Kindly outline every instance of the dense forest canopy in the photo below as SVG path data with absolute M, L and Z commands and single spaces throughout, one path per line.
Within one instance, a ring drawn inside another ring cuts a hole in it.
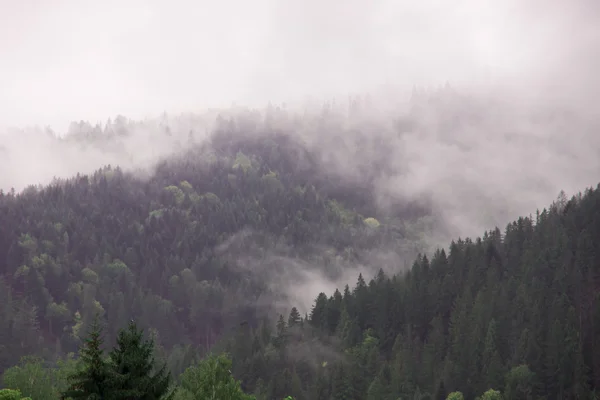
M 432 93 L 414 92 L 408 113 L 393 117 L 370 114 L 368 101 L 326 105 L 317 113 L 300 114 L 274 106 L 262 113 L 243 109 L 138 122 L 119 117 L 104 127 L 75 122 L 66 136 L 31 131 L 33 142 L 67 158 L 89 154 L 91 161 L 123 160 L 47 184 L 0 192 L 0 371 L 12 397 L 53 398 L 68 389 L 65 376 L 96 380 L 108 373 L 128 390 L 142 390 L 126 379 L 127 345 L 144 347 L 146 371 L 137 378 L 144 383 L 154 373 L 169 371 L 179 389 L 167 391 L 168 378 L 159 393 L 201 399 L 205 389 L 193 385 L 202 376 L 231 388 L 231 398 L 284 399 L 388 399 L 503 398 L 593 399 L 600 384 L 598 270 L 600 212 L 598 187 L 567 199 L 564 193 L 548 208 L 472 239 L 458 239 L 436 248 L 453 230 L 449 216 L 489 201 L 491 211 L 505 201 L 497 190 L 472 191 L 459 180 L 435 181 L 441 190 L 420 190 L 418 178 L 432 177 L 411 170 L 411 159 L 432 156 L 414 153 L 410 146 L 420 143 L 442 143 L 447 155 L 466 154 L 463 160 L 494 156 L 476 154 L 484 140 L 527 143 L 533 136 L 496 130 L 483 140 L 472 129 L 494 126 L 504 108 L 489 112 L 476 101 L 447 87 Z M 538 142 L 545 151 L 557 147 L 558 129 Z M 18 144 L 7 143 L 8 165 L 24 154 Z M 99 353 L 98 321 L 106 349 L 114 347 L 106 361 Z M 46 382 L 42 388 L 19 378 L 35 372 Z M 567 116 L 529 114 L 530 125 L 549 116 L 567 120 Z M 137 327 L 152 339 L 143 343 Z M 486 221 L 485 215 L 472 223 L 471 228 Z M 536 189 L 548 191 L 543 180 Z M 432 146 L 433 156 L 444 153 Z M 459 131 L 473 139 L 452 135 Z

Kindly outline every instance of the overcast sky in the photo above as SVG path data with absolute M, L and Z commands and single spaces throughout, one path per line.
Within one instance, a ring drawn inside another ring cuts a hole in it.
M 49 124 L 62 131 L 71 120 L 103 121 L 119 113 L 134 118 L 165 111 L 176 112 L 214 106 L 229 106 L 233 101 L 249 105 L 263 105 L 268 101 L 280 102 L 310 95 L 344 94 L 390 83 L 403 84 L 479 81 L 490 76 L 537 76 L 562 67 L 573 42 L 583 43 L 597 37 L 597 24 L 590 18 L 592 1 L 486 0 L 218 0 L 0 0 L 0 125 Z

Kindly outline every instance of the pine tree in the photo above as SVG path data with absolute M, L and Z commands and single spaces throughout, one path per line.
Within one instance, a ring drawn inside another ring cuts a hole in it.
M 110 353 L 113 371 L 114 399 L 128 399 L 133 398 L 137 399 L 152 400 L 173 397 L 174 393 L 169 393 L 171 380 L 171 375 L 167 370 L 165 364 L 155 372 L 154 343 L 152 339 L 144 340 L 142 331 L 137 328 L 136 324 L 132 321 L 126 329 L 119 332 L 116 346 Z
M 299 312 L 297 308 L 296 307 L 292 307 L 288 320 L 288 326 L 291 327 L 296 326 L 294 325 L 300 324 L 301 320 L 301 317 Z
M 62 393 L 61 398 L 86 399 L 92 400 L 110 398 L 110 372 L 108 364 L 104 359 L 104 354 L 101 348 L 103 342 L 102 335 L 102 330 L 96 317 L 93 322 L 83 348 L 81 350 L 81 361 L 83 365 L 83 369 L 68 376 L 68 380 L 72 382 L 66 391 Z
M 311 325 L 317 328 L 322 328 L 326 326 L 326 313 L 327 303 L 328 299 L 325 293 L 320 293 L 317 297 L 311 311 L 310 319 L 309 321 Z
M 482 366 L 483 380 L 488 388 L 497 388 L 503 386 L 502 378 L 504 374 L 502 362 L 496 348 L 496 322 L 493 318 L 488 325 L 488 330 L 486 335 Z
M 489 389 L 482 395 L 481 400 L 502 400 L 502 396 L 500 392 L 498 390 L 490 389 Z
M 275 345 L 280 348 L 286 345 L 287 337 L 287 326 L 283 317 L 284 316 L 280 314 L 279 318 L 276 325 L 276 332 Z
M 352 386 L 348 378 L 349 378 L 347 368 L 343 363 L 337 363 L 335 366 L 331 383 L 331 396 L 332 400 L 350 400 L 353 398 L 352 393 Z

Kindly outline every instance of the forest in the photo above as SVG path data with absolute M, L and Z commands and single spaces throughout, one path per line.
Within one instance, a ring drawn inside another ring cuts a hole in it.
M 364 164 L 347 180 L 312 146 L 276 128 L 249 134 L 249 123 L 222 116 L 207 141 L 195 141 L 192 131 L 178 156 L 164 157 L 149 175 L 110 164 L 91 173 L 56 179 L 50 184 L 0 192 L 0 375 L 0 399 L 116 398 L 235 399 L 355 400 L 440 399 L 595 399 L 600 382 L 600 302 L 599 298 L 600 188 L 589 188 L 569 199 L 563 193 L 546 208 L 473 238 L 458 238 L 433 251 L 424 234 L 434 216 L 428 203 L 388 197 L 383 208 L 374 183 L 379 175 L 394 169 L 382 142 L 362 143 L 382 150 L 368 169 Z M 86 127 L 57 140 L 104 147 L 128 133 L 112 127 L 92 133 Z

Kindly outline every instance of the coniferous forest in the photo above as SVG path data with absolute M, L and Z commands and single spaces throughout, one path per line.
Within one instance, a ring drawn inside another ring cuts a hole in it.
M 586 189 L 569 199 L 563 195 L 547 207 L 474 238 L 458 238 L 433 251 L 423 232 L 434 217 L 427 203 L 390 198 L 382 208 L 373 181 L 391 168 L 385 142 L 363 142 L 360 146 L 378 148 L 378 155 L 353 172 L 351 180 L 341 179 L 317 148 L 267 124 L 258 126 L 221 116 L 207 140 L 196 140 L 190 130 L 177 155 L 163 158 L 148 175 L 113 164 L 22 190 L 0 192 L 0 374 L 0 399 L 285 399 L 305 400 L 490 399 L 597 399 L 600 381 L 600 187 Z M 80 124 L 74 133 L 51 140 L 73 146 L 97 146 L 109 152 L 111 144 L 127 135 L 127 124 L 87 129 Z M 341 282 L 350 275 L 353 283 L 319 293 L 313 281 Z M 162 126 L 160 135 L 177 134 Z

